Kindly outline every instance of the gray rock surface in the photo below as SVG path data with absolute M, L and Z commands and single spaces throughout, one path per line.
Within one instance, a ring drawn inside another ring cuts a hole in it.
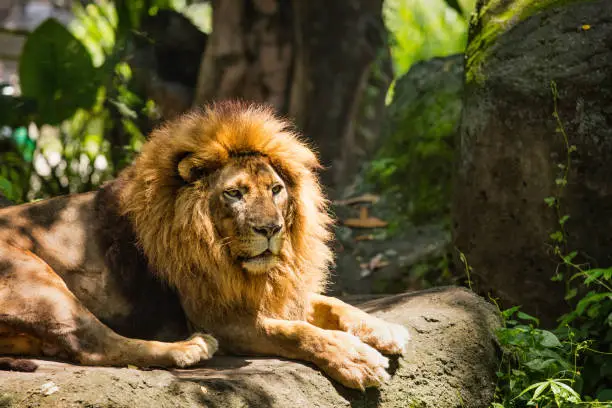
M 47 361 L 38 361 L 40 367 L 36 373 L 0 372 L 0 407 L 127 407 L 131 408 L 174 407 L 322 407 L 417 407 L 428 408 L 489 407 L 495 387 L 495 370 L 498 363 L 496 343 L 493 332 L 500 322 L 495 309 L 483 299 L 462 288 L 449 287 L 398 295 L 364 301 L 365 297 L 350 299 L 365 310 L 389 321 L 405 324 L 411 332 L 413 339 L 411 350 L 402 358 L 392 361 L 393 379 L 380 390 L 371 389 L 364 393 L 341 387 L 308 364 L 272 358 L 250 358 L 218 356 L 203 366 L 191 369 L 167 371 L 160 370 L 144 371 L 127 368 L 86 367 Z M 51 381 L 59 389 L 45 397 L 41 387 Z
M 546 325 L 555 325 L 554 318 L 566 309 L 564 284 L 551 282 L 560 258 L 554 256 L 549 235 L 559 229 L 559 216 L 569 213 L 570 219 L 565 225 L 568 251 L 577 250 L 589 256 L 575 258 L 576 263 L 588 262 L 593 268 L 610 266 L 609 252 L 612 245 L 612 173 L 609 166 L 612 159 L 612 113 L 609 102 L 612 96 L 612 51 L 610 44 L 612 25 L 609 0 L 587 1 L 514 1 L 480 0 L 472 22 L 466 57 L 466 82 L 454 202 L 454 243 L 468 258 L 481 293 L 492 293 L 502 301 L 504 306 L 523 305 L 523 310 L 540 317 Z M 557 112 L 568 136 L 568 144 L 577 147 L 571 158 L 567 188 L 561 192 L 560 215 L 544 203 L 545 198 L 560 194 L 556 179 L 562 177 L 559 165 L 567 166 L 567 147 L 553 115 L 554 109 L 551 81 L 556 81 L 559 96 Z

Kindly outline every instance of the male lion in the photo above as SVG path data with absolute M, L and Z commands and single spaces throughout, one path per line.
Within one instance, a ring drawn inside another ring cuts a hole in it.
M 386 323 L 336 299 L 319 294 L 326 283 L 331 256 L 328 246 L 330 220 L 315 171 L 320 167 L 314 153 L 289 129 L 289 125 L 262 106 L 225 102 L 181 118 L 152 133 L 135 162 L 97 192 L 61 197 L 0 210 L 0 354 L 42 355 L 58 357 L 89 365 L 189 366 L 210 358 L 217 348 L 217 338 L 225 351 L 243 354 L 280 356 L 312 362 L 345 386 L 361 389 L 379 385 L 388 378 L 388 360 L 381 354 L 401 354 L 410 335 L 403 326 Z M 195 333 L 188 340 L 172 342 L 189 335 L 188 326 L 214 335 Z

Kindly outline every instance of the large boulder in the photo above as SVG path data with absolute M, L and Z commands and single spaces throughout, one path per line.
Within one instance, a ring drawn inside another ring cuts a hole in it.
M 433 408 L 488 407 L 493 397 L 498 356 L 494 331 L 499 326 L 499 319 L 495 309 L 483 299 L 462 288 L 441 288 L 435 290 L 391 296 L 368 301 L 352 299 L 365 310 L 390 321 L 405 324 L 413 336 L 411 349 L 404 358 L 394 360 L 392 365 L 393 379 L 380 390 L 370 389 L 364 393 L 342 387 L 308 364 L 271 358 L 214 357 L 206 366 L 184 370 L 164 371 L 160 370 L 144 371 L 128 368 L 105 368 L 85 367 L 39 360 L 40 368 L 34 373 L 18 373 L 0 372 L 0 407 L 71 407 L 75 406 L 148 408 L 153 407 L 297 407 L 429 407 Z
M 582 256 L 573 261 L 578 263 L 586 261 L 592 266 L 609 266 L 612 243 L 612 171 L 612 113 L 609 102 L 612 95 L 612 63 L 610 5 L 609 0 L 587 1 L 512 1 L 480 0 L 473 18 L 466 55 L 466 80 L 454 201 L 454 243 L 467 257 L 480 292 L 496 295 L 507 306 L 518 304 L 550 325 L 567 307 L 564 300 L 564 284 L 550 281 L 562 260 L 554 248 L 558 245 L 561 256 L 577 249 Z M 552 81 L 558 90 L 557 113 L 568 137 L 567 144 L 553 114 L 555 110 Z M 568 154 L 571 156 L 567 188 L 563 188 Z M 567 213 L 570 217 L 563 227 L 565 235 L 559 223 Z M 554 197 L 560 198 L 559 213 L 555 211 Z

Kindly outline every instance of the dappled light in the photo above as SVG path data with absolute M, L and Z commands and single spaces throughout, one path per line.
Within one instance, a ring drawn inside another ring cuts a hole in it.
M 610 0 L 0 0 L 0 406 L 168 406 L 514 408 L 612 407 L 612 109 Z

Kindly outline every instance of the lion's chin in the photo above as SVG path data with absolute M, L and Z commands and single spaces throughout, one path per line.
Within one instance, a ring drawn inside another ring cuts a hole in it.
M 264 253 L 254 257 L 243 259 L 241 262 L 243 268 L 248 272 L 252 274 L 263 274 L 269 271 L 273 267 L 278 264 L 279 260 L 278 256 L 275 255 L 268 251 L 264 252 Z

